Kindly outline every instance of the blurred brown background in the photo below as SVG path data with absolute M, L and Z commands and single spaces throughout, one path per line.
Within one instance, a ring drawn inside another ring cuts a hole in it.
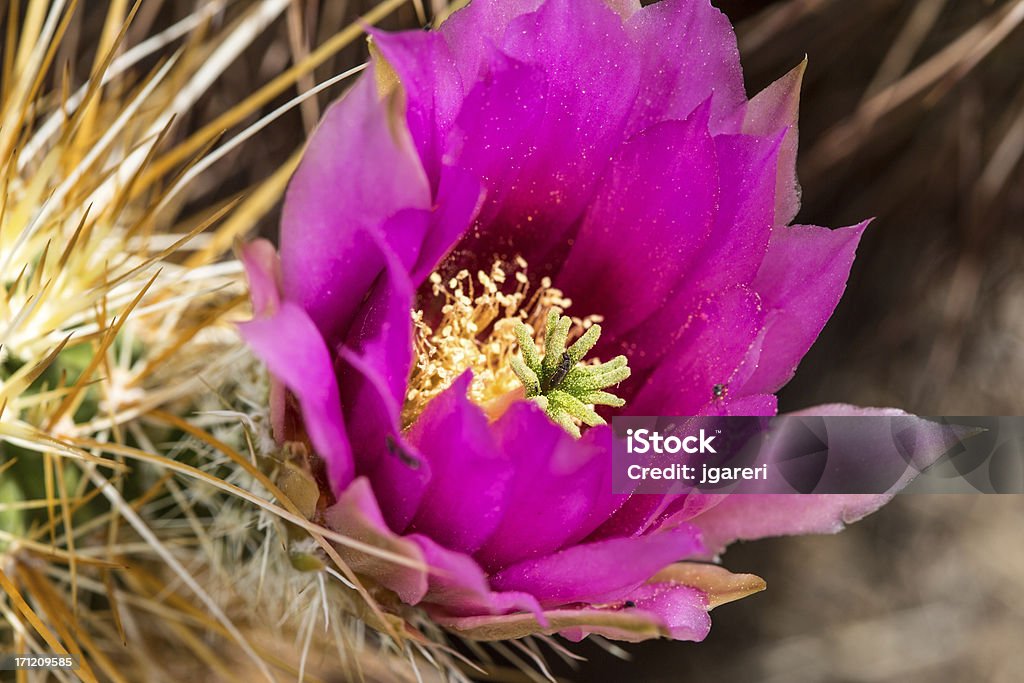
M 801 114 L 802 221 L 837 227 L 875 216 L 860 250 L 844 301 L 781 400 L 784 410 L 833 401 L 894 406 L 922 414 L 1024 414 L 1024 39 L 1024 2 L 971 0 L 780 0 L 776 2 L 718 1 L 737 26 L 750 95 L 809 56 Z M 578 681 L 705 681 L 1024 681 L 1024 498 L 1015 496 L 902 496 L 876 515 L 835 537 L 770 540 L 733 547 L 723 559 L 728 567 L 766 577 L 769 591 L 715 611 L 712 634 L 704 644 L 652 643 L 627 648 L 628 663 L 591 644 L 580 649 L 591 659 L 573 674 Z M 375 4 L 370 0 L 296 0 L 284 21 L 278 21 L 178 127 L 178 137 L 212 119 Z M 344 86 L 337 86 L 269 127 L 258 145 L 246 145 L 210 170 L 204 188 L 190 200 L 202 207 L 268 176 L 300 143 L 324 107 Z M 181 16 L 194 2 L 145 0 L 128 42 Z M 82 75 L 92 61 L 88 40 L 104 14 L 90 2 L 64 55 Z M 358 40 L 303 82 L 304 89 L 365 59 L 365 44 Z M 426 19 L 409 4 L 383 22 L 385 28 L 414 28 Z M 269 236 L 277 231 L 273 217 L 258 229 Z M 263 107 L 267 113 L 293 95 L 289 92 Z

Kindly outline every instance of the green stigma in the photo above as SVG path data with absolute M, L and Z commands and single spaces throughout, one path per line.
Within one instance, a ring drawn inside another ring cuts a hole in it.
M 544 354 L 542 358 L 529 329 L 522 321 L 516 321 L 515 332 L 521 351 L 521 356 L 513 356 L 510 361 L 511 367 L 525 388 L 525 395 L 543 408 L 550 419 L 578 438 L 581 434 L 580 423 L 590 426 L 605 424 L 605 420 L 594 411 L 593 406 L 600 405 L 620 407 L 626 404 L 624 400 L 604 390 L 623 381 L 631 375 L 626 357 L 621 355 L 605 363 L 586 365 L 579 364 L 600 338 L 601 328 L 596 324 L 587 329 L 582 336 L 566 349 L 566 345 L 572 322 L 570 318 L 552 310 L 547 321 Z

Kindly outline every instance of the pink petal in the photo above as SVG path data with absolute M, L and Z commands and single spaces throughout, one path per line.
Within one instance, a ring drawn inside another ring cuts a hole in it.
M 239 326 L 244 339 L 267 365 L 271 374 L 285 385 L 299 400 L 307 432 L 316 451 L 325 460 L 332 485 L 338 490 L 344 488 L 353 477 L 354 466 L 341 412 L 340 398 L 331 355 L 318 330 L 304 310 L 286 300 L 274 314 L 252 320 Z
M 752 282 L 762 264 L 770 241 L 774 211 L 774 190 L 783 136 L 757 137 L 746 135 L 719 135 L 714 138 L 718 162 L 719 192 L 720 201 L 712 232 L 676 297 L 679 303 L 718 291 L 732 284 Z
M 353 570 L 371 579 L 395 593 L 407 604 L 418 604 L 428 592 L 427 566 L 419 545 L 413 540 L 401 537 L 390 530 L 384 520 L 368 480 L 361 477 L 354 480 L 338 497 L 337 502 L 325 511 L 325 519 L 329 527 L 357 541 L 394 555 L 408 559 L 410 564 L 419 566 L 407 566 L 368 552 L 339 545 L 339 551 L 346 562 Z
M 486 568 L 495 569 L 526 559 L 547 555 L 570 543 L 578 541 L 593 531 L 624 498 L 611 493 L 610 430 L 589 430 L 583 439 L 575 439 L 554 423 L 533 403 L 524 401 L 513 405 L 492 427 L 514 470 L 510 484 L 506 511 L 493 534 L 475 555 Z
M 345 344 L 337 350 L 347 379 L 342 388 L 341 395 L 350 438 L 357 447 L 355 453 L 357 471 L 361 474 L 369 474 L 376 490 L 381 493 L 388 521 L 395 529 L 405 528 L 418 503 L 418 498 L 404 496 L 407 491 L 421 489 L 429 477 L 429 467 L 423 465 L 422 460 L 402 436 L 400 416 L 412 354 L 412 325 L 409 313 L 413 303 L 413 289 L 401 260 L 383 239 L 378 239 L 376 246 L 386 265 L 353 320 Z
M 746 101 L 739 55 L 734 32 L 728 18 L 706 0 L 663 0 L 647 6 L 634 14 L 625 26 L 643 60 L 640 91 L 630 124 L 630 131 L 635 132 L 659 121 L 685 119 L 703 101 L 712 97 L 711 115 L 712 129 L 717 132 L 721 123 Z
M 500 590 L 519 591 L 532 594 L 545 606 L 549 607 L 578 602 L 596 603 L 613 601 L 635 589 L 660 569 L 675 561 L 703 552 L 703 545 L 695 529 L 687 524 L 634 538 L 620 538 L 574 546 L 544 558 L 527 560 L 504 569 L 492 577 L 491 585 Z
M 409 275 L 414 283 L 422 282 L 434 270 L 453 247 L 474 225 L 474 220 L 483 203 L 486 192 L 478 177 L 460 168 L 445 165 L 441 171 L 441 177 L 429 228 L 425 237 L 415 266 Z
M 621 352 L 629 354 L 631 367 L 637 374 L 658 364 L 675 343 L 679 331 L 703 300 L 735 285 L 751 283 L 761 266 L 769 242 L 774 214 L 773 197 L 779 147 L 782 137 L 771 138 L 740 135 L 721 135 L 714 139 L 719 185 L 717 210 L 710 234 L 692 257 L 692 266 L 673 280 L 671 298 L 641 322 L 616 338 L 607 340 L 613 347 L 598 349 L 608 355 Z M 618 317 L 614 310 L 601 309 L 608 315 Z M 657 268 L 661 280 L 664 265 Z M 642 349 L 642 353 L 630 353 L 633 349 Z M 651 280 L 650 271 L 642 271 Z
M 468 370 L 449 388 L 432 400 L 411 428 L 408 439 L 419 451 L 431 469 L 432 476 L 426 487 L 417 513 L 409 529 L 429 536 L 452 550 L 469 553 L 479 548 L 494 531 L 506 509 L 508 486 L 513 466 L 498 448 L 483 411 L 466 396 L 472 376 Z
M 480 176 L 491 191 L 480 214 L 481 239 L 461 245 L 470 253 L 510 255 L 509 230 L 517 231 L 515 248 L 529 263 L 548 264 L 558 260 L 621 138 L 638 88 L 638 55 L 625 34 L 620 17 L 602 3 L 573 0 L 548 0 L 535 12 L 514 18 L 483 64 L 488 72 L 467 96 L 451 138 L 452 162 Z M 600 43 L 601 50 L 589 48 Z
M 374 245 L 374 234 L 382 234 L 398 254 L 412 250 L 407 259 L 416 257 L 425 227 L 424 212 L 430 211 L 430 190 L 416 151 L 405 125 L 396 125 L 393 99 L 379 99 L 372 66 L 340 101 L 328 109 L 310 142 L 288 189 L 283 210 L 280 246 L 285 297 L 304 307 L 329 343 L 339 341 L 367 290 L 385 266 Z
M 279 305 L 281 284 L 280 261 L 277 253 L 272 244 L 266 239 L 257 239 L 242 246 L 240 257 L 248 275 L 250 296 L 252 300 L 253 313 L 257 317 L 274 313 Z
M 258 239 L 243 246 L 240 254 L 240 258 L 245 268 L 248 279 L 253 312 L 256 317 L 270 315 L 276 312 L 280 304 L 281 277 L 279 256 L 271 243 L 264 239 Z M 271 377 L 269 395 L 270 418 L 274 438 L 279 442 L 285 441 L 286 401 L 286 388 L 278 379 Z
M 792 377 L 799 362 L 816 339 L 833 312 L 844 290 L 860 237 L 867 225 L 866 221 L 856 226 L 834 230 L 810 226 L 796 226 L 774 230 L 763 264 L 753 284 L 754 289 L 759 293 L 765 310 L 766 334 L 761 348 L 758 368 L 743 389 L 749 393 L 774 393 Z
M 658 625 L 665 635 L 675 640 L 701 642 L 710 631 L 711 621 L 708 612 L 708 602 L 704 593 L 693 587 L 666 582 L 642 585 L 630 594 L 627 599 L 634 606 L 625 608 L 625 611 L 645 616 Z M 562 635 L 570 640 L 578 641 L 593 632 L 584 626 L 574 629 L 562 631 Z
M 421 158 L 431 187 L 436 189 L 440 178 L 444 143 L 464 98 L 463 82 L 456 62 L 442 33 L 431 31 L 408 31 L 390 33 L 371 28 L 368 32 L 388 64 L 398 75 L 401 86 L 406 96 L 408 126 Z
M 801 64 L 757 94 L 747 105 L 742 126 L 744 134 L 774 136 L 782 129 L 786 132 L 780 149 L 775 197 L 775 209 L 774 226 L 779 227 L 788 225 L 797 214 L 800 204 L 800 188 L 797 177 L 796 166 L 798 143 L 798 129 L 797 124 L 802 78 L 807 65 L 806 58 Z
M 466 555 L 448 550 L 427 537 L 419 534 L 414 534 L 406 537 L 419 546 L 430 569 L 429 587 L 424 599 L 429 611 L 450 616 L 469 616 L 485 614 L 501 614 L 513 611 L 530 611 L 543 620 L 542 611 L 538 602 L 530 594 L 491 591 L 485 574 L 478 564 Z
M 428 537 L 418 534 L 402 536 L 392 531 L 386 523 L 368 480 L 360 477 L 339 495 L 337 502 L 324 512 L 329 526 L 354 540 L 408 561 L 406 565 L 366 551 L 343 545 L 337 546 L 342 557 L 355 571 L 394 592 L 404 602 L 411 605 L 423 604 L 431 612 L 450 616 L 500 614 L 514 610 L 531 612 L 543 619 L 539 604 L 529 595 L 517 593 L 496 593 L 491 591 L 485 574 L 469 556 L 443 548 Z
M 831 403 L 791 414 L 796 415 L 873 415 L 906 418 L 899 424 L 903 430 L 898 444 L 887 422 L 874 431 L 858 422 L 847 425 L 837 422 L 829 430 L 829 456 L 840 460 L 830 463 L 829 471 L 840 477 L 847 471 L 862 472 L 867 461 L 874 477 L 885 485 L 884 490 L 874 494 L 736 494 L 719 497 L 721 502 L 689 520 L 702 530 L 706 544 L 713 555 L 718 553 L 735 540 L 749 540 L 772 536 L 838 532 L 847 524 L 857 521 L 881 507 L 914 478 L 915 472 L 932 463 L 958 441 L 962 434 L 954 428 L 914 417 L 895 409 L 863 408 Z M 857 465 L 850 470 L 844 467 L 844 460 Z M 909 468 L 904 458 L 909 458 L 915 467 Z
M 557 283 L 574 300 L 574 310 L 605 315 L 604 334 L 613 338 L 664 307 L 679 277 L 690 268 L 711 231 L 719 201 L 718 172 L 715 144 L 707 129 L 707 108 L 700 108 L 684 122 L 672 121 L 651 127 L 620 147 L 579 230 Z
M 671 350 L 627 405 L 629 413 L 635 415 L 694 415 L 709 401 L 714 400 L 714 385 L 728 385 L 740 371 L 753 346 L 759 342 L 763 316 L 759 297 L 745 286 L 730 288 L 710 297 L 694 310 L 676 336 L 664 341 L 671 344 Z
M 464 84 L 476 83 L 489 60 L 491 47 L 502 45 L 510 23 L 520 16 L 533 12 L 542 4 L 542 0 L 475 0 L 453 14 L 441 25 L 439 32 L 445 39 Z

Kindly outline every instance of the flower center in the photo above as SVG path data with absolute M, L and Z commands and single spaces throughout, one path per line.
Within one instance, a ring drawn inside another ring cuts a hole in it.
M 621 405 L 621 400 L 603 391 L 602 379 L 618 378 L 610 383 L 619 382 L 630 374 L 623 356 L 602 365 L 578 364 L 599 338 L 601 316 L 574 318 L 563 314 L 573 303 L 544 276 L 537 287 L 531 287 L 525 260 L 518 256 L 511 265 L 497 260 L 488 272 L 478 271 L 474 277 L 465 269 L 447 279 L 435 271 L 430 277 L 432 298 L 422 308 L 412 311 L 415 356 L 402 413 L 403 427 L 411 425 L 432 398 L 445 390 L 468 368 L 474 375 L 467 395 L 494 419 L 515 399 L 530 398 L 542 406 L 553 420 L 578 436 L 580 423 L 591 425 L 604 423 L 588 404 Z M 548 350 L 535 368 L 533 359 L 538 358 L 537 342 Z M 567 350 L 564 345 L 571 339 L 577 339 Z M 530 371 L 538 382 L 532 385 Z
M 511 367 L 525 388 L 525 396 L 537 402 L 551 419 L 575 436 L 580 437 L 580 423 L 590 426 L 605 424 L 605 420 L 594 411 L 594 405 L 622 407 L 624 400 L 604 390 L 631 376 L 626 357 L 621 355 L 605 363 L 594 361 L 583 365 L 582 360 L 598 341 L 601 333 L 600 325 L 593 324 L 570 346 L 566 348 L 573 321 L 567 316 L 561 316 L 557 310 L 550 310 L 546 326 L 543 357 L 539 352 L 529 328 L 521 322 L 515 322 L 515 331 L 522 355 L 510 358 Z

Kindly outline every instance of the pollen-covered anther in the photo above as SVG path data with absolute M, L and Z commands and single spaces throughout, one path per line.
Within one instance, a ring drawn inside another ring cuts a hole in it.
M 594 409 L 598 405 L 621 407 L 625 401 L 604 389 L 618 384 L 630 376 L 626 357 L 620 355 L 604 363 L 594 362 L 585 365 L 582 360 L 595 346 L 601 334 L 600 324 L 588 326 L 578 339 L 566 348 L 573 320 L 552 309 L 548 315 L 544 339 L 544 356 L 540 355 L 530 328 L 517 320 L 514 330 L 522 355 L 510 358 L 510 366 L 524 387 L 526 396 L 538 403 L 552 420 L 577 437 L 581 436 L 580 425 L 594 426 L 606 423 Z
M 520 343 L 517 330 L 522 326 L 533 344 L 535 330 L 542 331 L 549 311 L 561 313 L 573 303 L 544 276 L 532 286 L 525 260 L 518 256 L 512 263 L 496 261 L 488 272 L 480 270 L 473 274 L 467 269 L 445 277 L 435 271 L 429 278 L 432 301 L 424 301 L 421 309 L 412 311 L 415 356 L 402 413 L 404 427 L 412 424 L 429 401 L 447 388 L 466 370 L 473 370 L 473 379 L 469 391 L 469 398 L 484 407 L 493 417 L 509 399 L 521 394 L 520 381 L 513 367 L 516 348 Z M 586 330 L 602 318 L 591 316 L 585 319 L 567 319 L 573 330 Z

